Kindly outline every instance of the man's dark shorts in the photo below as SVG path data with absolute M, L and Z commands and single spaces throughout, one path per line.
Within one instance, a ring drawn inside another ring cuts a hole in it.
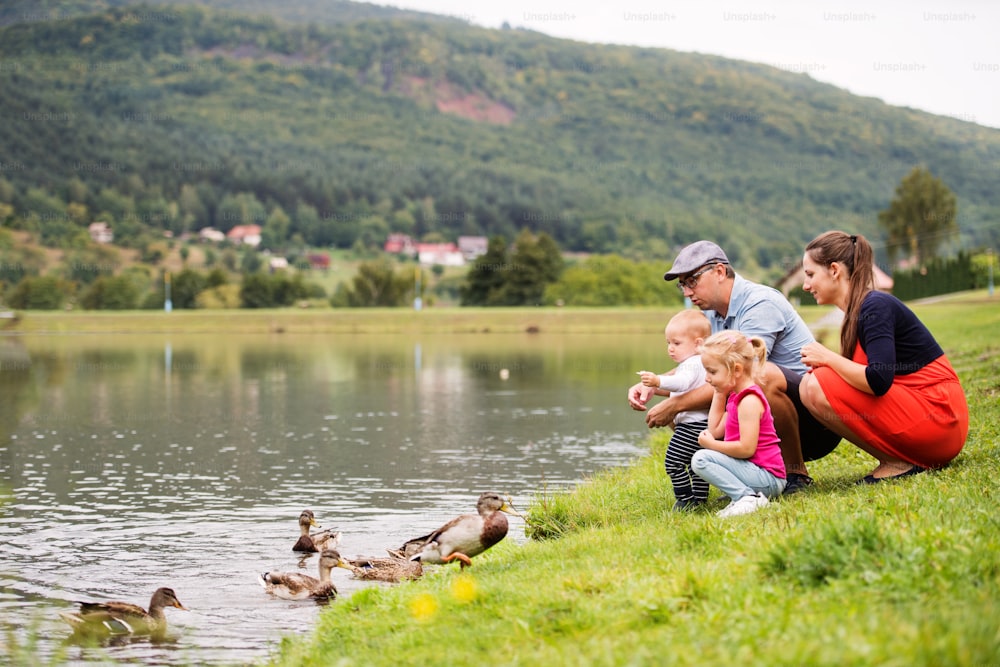
M 799 387 L 802 377 L 793 371 L 779 366 L 786 380 L 787 387 L 786 393 L 795 405 L 799 421 L 799 430 L 803 457 L 805 461 L 812 461 L 826 456 L 836 448 L 842 437 L 828 429 L 815 419 L 808 409 L 803 406 L 799 393 Z

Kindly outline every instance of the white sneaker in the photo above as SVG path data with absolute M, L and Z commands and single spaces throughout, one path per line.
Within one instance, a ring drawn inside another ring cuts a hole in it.
M 731 503 L 716 514 L 720 517 L 728 517 L 748 514 L 754 512 L 760 508 L 766 506 L 769 502 L 766 496 L 760 493 L 750 495 L 746 495 Z

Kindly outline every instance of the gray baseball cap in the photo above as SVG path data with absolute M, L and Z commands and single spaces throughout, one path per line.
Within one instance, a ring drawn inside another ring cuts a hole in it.
M 669 281 L 673 280 L 684 274 L 690 273 L 705 265 L 718 263 L 729 264 L 728 258 L 724 251 L 715 243 L 705 240 L 701 240 L 684 247 L 677 256 L 668 272 L 664 274 L 664 280 Z

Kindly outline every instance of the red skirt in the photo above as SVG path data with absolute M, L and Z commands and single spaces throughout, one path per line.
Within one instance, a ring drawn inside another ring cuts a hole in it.
M 860 391 L 846 383 L 842 378 L 828 367 L 817 368 L 812 371 L 837 416 L 864 443 L 891 456 L 925 468 L 937 468 L 946 465 L 962 450 L 968 434 L 969 416 L 965 395 L 955 371 L 944 355 L 913 374 L 896 376 L 888 392 L 880 397 Z M 859 344 L 852 360 L 867 365 L 867 357 Z

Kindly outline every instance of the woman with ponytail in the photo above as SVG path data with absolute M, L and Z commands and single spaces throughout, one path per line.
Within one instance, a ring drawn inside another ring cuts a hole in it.
M 844 311 L 840 355 L 815 342 L 802 346 L 802 361 L 811 369 L 800 385 L 801 400 L 816 419 L 878 460 L 878 466 L 861 481 L 871 484 L 945 466 L 962 450 L 967 436 L 969 419 L 965 395 L 958 378 L 939 344 L 921 321 L 899 299 L 874 289 L 873 252 L 870 244 L 863 236 L 830 230 L 808 243 L 803 260 L 805 276 L 803 288 L 814 296 L 818 304 L 832 304 Z

